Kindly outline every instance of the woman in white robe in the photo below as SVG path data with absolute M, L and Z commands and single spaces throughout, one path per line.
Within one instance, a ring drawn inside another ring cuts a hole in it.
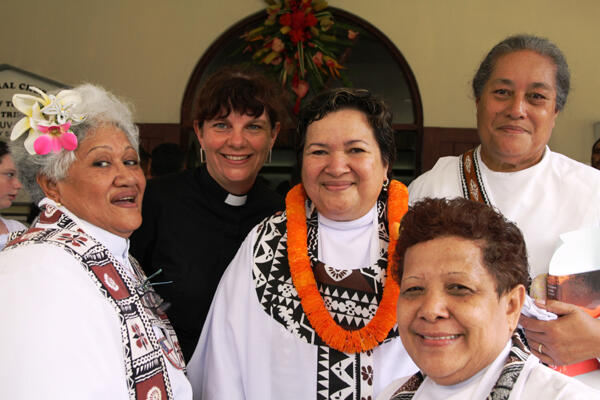
M 598 399 L 599 392 L 574 379 L 554 371 L 540 363 L 539 359 L 529 351 L 515 332 L 529 283 L 527 253 L 523 236 L 518 228 L 489 206 L 461 198 L 451 200 L 427 198 L 412 205 L 402 220 L 396 253 L 398 262 L 393 275 L 401 287 L 398 302 L 398 328 L 401 339 L 411 357 L 420 368 L 418 374 L 393 381 L 377 400 L 422 399 L 551 399 Z
M 0 374 L 0 398 L 7 399 L 191 399 L 191 387 L 185 376 L 185 366 L 176 337 L 164 312 L 165 307 L 134 259 L 128 256 L 129 236 L 141 223 L 141 207 L 145 184 L 137 150 L 139 137 L 127 106 L 103 89 L 88 83 L 52 96 L 31 88 L 41 96 L 15 95 L 12 103 L 27 116 L 14 126 L 12 152 L 31 197 L 38 202 L 42 212 L 29 230 L 12 240 L 0 254 L 0 301 L 3 305 L 1 313 L 0 348 L 3 358 Z
M 291 190 L 286 197 L 286 212 L 269 217 L 251 231 L 221 280 L 196 350 L 189 364 L 189 375 L 196 399 L 285 399 L 294 400 L 321 399 L 374 398 L 392 380 L 417 371 L 398 338 L 395 326 L 395 306 L 398 288 L 388 274 L 388 249 L 393 247 L 399 221 L 407 206 L 407 189 L 398 181 L 388 181 L 395 154 L 391 116 L 384 103 L 365 90 L 336 89 L 315 97 L 299 115 L 299 163 L 302 169 L 302 183 Z

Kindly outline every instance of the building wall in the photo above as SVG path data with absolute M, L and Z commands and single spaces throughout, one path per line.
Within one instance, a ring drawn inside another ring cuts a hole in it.
M 223 32 L 239 20 L 265 7 L 262 0 L 143 0 L 106 0 L 102 1 L 58 0 L 51 2 L 36 0 L 4 0 L 2 8 L 0 61 L 70 85 L 85 81 L 98 83 L 135 104 L 137 121 L 151 123 L 177 123 L 184 91 L 191 73 L 206 48 Z M 444 127 L 475 127 L 475 106 L 470 91 L 470 80 L 479 62 L 491 46 L 509 34 L 532 33 L 549 37 L 565 52 L 572 71 L 572 90 L 566 107 L 559 117 L 550 144 L 552 148 L 580 161 L 588 163 L 593 139 L 593 123 L 600 120 L 597 96 L 600 92 L 600 76 L 597 72 L 600 59 L 600 4 L 595 0 L 568 2 L 557 0 L 507 0 L 502 2 L 481 0 L 331 0 L 330 4 L 355 14 L 375 25 L 395 43 L 410 64 L 419 85 L 423 103 L 425 125 Z

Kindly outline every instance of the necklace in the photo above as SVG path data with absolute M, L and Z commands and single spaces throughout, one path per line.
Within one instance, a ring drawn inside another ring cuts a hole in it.
M 305 207 L 306 195 L 303 187 L 300 183 L 290 190 L 286 197 L 288 260 L 293 283 L 299 295 L 304 312 L 312 326 L 323 341 L 330 347 L 345 353 L 357 353 L 373 349 L 383 341 L 396 323 L 396 304 L 399 292 L 399 288 L 392 275 L 399 224 L 401 219 L 408 207 L 408 193 L 406 187 L 397 181 L 391 180 L 387 206 L 389 235 L 387 276 L 384 287 L 382 298 L 374 317 L 363 328 L 356 330 L 347 330 L 338 325 L 333 319 L 326 308 L 322 297 L 318 290 L 308 255 L 306 215 Z

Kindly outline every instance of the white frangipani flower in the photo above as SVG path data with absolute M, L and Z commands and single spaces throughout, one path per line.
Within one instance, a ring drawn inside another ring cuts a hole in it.
M 49 97 L 50 103 L 40 110 L 46 115 L 56 115 L 56 121 L 61 125 L 65 123 L 69 120 L 74 124 L 81 123 L 85 118 L 72 112 L 70 109 L 81 102 L 81 98 L 78 93 L 71 90 L 63 90 L 55 96 L 51 95 Z
M 28 132 L 28 136 L 24 144 L 27 151 L 31 154 L 36 154 L 33 143 L 45 133 L 40 130 L 39 126 L 46 127 L 61 126 L 67 123 L 75 125 L 85 121 L 85 116 L 73 113 L 71 109 L 81 102 L 81 97 L 77 92 L 70 90 L 64 90 L 55 95 L 47 95 L 41 90 L 35 87 L 30 87 L 31 90 L 38 93 L 42 97 L 37 97 L 27 94 L 15 94 L 13 97 L 13 103 L 14 107 L 26 116 L 17 122 L 13 128 L 9 139 L 14 140 L 21 136 L 23 133 Z

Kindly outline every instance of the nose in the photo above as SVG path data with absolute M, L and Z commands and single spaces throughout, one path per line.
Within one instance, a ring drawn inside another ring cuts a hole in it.
M 342 152 L 334 152 L 329 155 L 328 163 L 326 167 L 326 172 L 332 176 L 340 176 L 344 174 L 349 171 L 347 156 Z
M 439 319 L 444 319 L 449 317 L 449 313 L 447 307 L 444 294 L 438 291 L 432 290 L 428 290 L 423 296 L 423 301 L 419 310 L 419 317 L 429 322 L 434 322 Z
M 140 175 L 143 179 L 143 174 L 140 167 L 136 168 L 132 166 L 127 166 L 121 163 L 117 163 L 117 171 L 114 182 L 116 186 L 134 186 L 138 181 Z
M 527 103 L 526 99 L 524 95 L 515 95 L 509 102 L 506 112 L 508 117 L 516 120 L 525 118 L 526 114 Z
M 233 147 L 236 148 L 240 148 L 244 146 L 246 139 L 244 135 L 243 128 L 239 127 L 233 127 L 230 135 L 228 139 L 228 144 Z
M 22 188 L 22 184 L 18 177 L 15 176 L 14 179 L 13 186 L 17 191 L 21 189 Z

